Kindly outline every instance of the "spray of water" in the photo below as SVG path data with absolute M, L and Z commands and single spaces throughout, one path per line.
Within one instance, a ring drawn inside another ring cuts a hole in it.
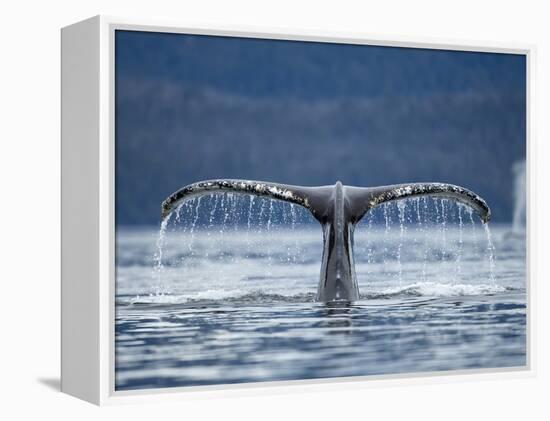
M 249 195 L 249 203 L 247 219 L 247 232 L 249 232 L 251 228 L 252 212 L 254 206 L 254 202 L 255 196 L 253 195 Z
M 401 253 L 403 244 L 405 229 L 405 219 L 406 201 L 398 201 L 397 205 L 398 207 L 398 211 L 400 227 L 400 239 L 397 252 L 398 276 L 399 285 L 401 288 L 402 280 L 402 270 Z
M 512 229 L 514 233 L 518 234 L 522 233 L 525 227 L 526 205 L 526 161 L 520 161 L 515 163 L 513 167 L 514 177 L 514 198 L 515 202 L 514 205 L 513 222 Z
M 442 198 L 441 203 L 441 213 L 442 241 L 442 250 L 443 254 L 445 253 L 447 245 L 447 213 L 446 200 Z
M 269 209 L 268 214 L 267 229 L 267 233 L 269 234 L 271 230 L 272 225 L 273 211 L 273 205 L 274 201 L 273 200 L 269 200 Z M 271 272 L 273 264 L 272 253 L 272 243 L 270 240 L 268 243 L 268 269 L 267 273 L 269 277 L 273 273 Z
M 417 256 L 422 265 L 421 281 L 426 283 L 433 274 L 428 265 L 433 244 L 438 243 L 441 253 L 440 264 L 445 266 L 438 273 L 448 273 L 454 285 L 462 279 L 462 261 L 464 246 L 464 223 L 469 219 L 474 239 L 477 245 L 476 226 L 471 208 L 454 202 L 424 198 L 415 198 L 409 200 L 383 204 L 380 208 L 384 230 L 381 248 L 373 239 L 377 234 L 373 230 L 377 220 L 371 212 L 366 217 L 368 233 L 363 251 L 366 255 L 366 269 L 369 274 L 378 260 L 374 253 L 379 253 L 383 264 L 383 273 L 393 276 L 401 288 L 404 278 L 404 262 L 409 262 L 412 254 Z M 246 231 L 247 249 L 243 256 L 250 257 L 254 255 L 255 250 L 249 239 L 252 233 L 266 235 L 266 274 L 270 276 L 274 259 L 291 264 L 296 263 L 301 253 L 297 235 L 283 246 L 282 254 L 274 252 L 274 244 L 269 238 L 278 231 L 277 223 L 297 231 L 298 215 L 294 204 L 275 202 L 269 199 L 258 199 L 251 195 L 241 197 L 225 193 L 212 195 L 205 201 L 199 197 L 180 205 L 174 212 L 162 221 L 157 242 L 157 251 L 154 257 L 154 272 L 157 283 L 161 289 L 165 261 L 166 232 L 171 221 L 185 236 L 189 253 L 181 258 L 182 264 L 192 263 L 201 257 L 195 248 L 195 235 L 200 225 L 208 238 L 220 221 L 216 240 L 224 244 L 239 229 L 241 220 Z M 495 249 L 488 226 L 484 224 L 486 243 L 484 253 L 488 261 L 490 284 L 495 286 Z M 239 263 L 239 250 L 229 252 L 230 263 Z M 222 258 L 227 255 L 227 248 L 221 247 L 217 253 Z M 413 237 L 414 247 L 410 247 L 411 238 L 407 237 L 409 230 Z M 391 230 L 394 225 L 400 229 L 394 236 Z M 457 228 L 450 228 L 450 222 L 458 223 Z M 455 255 L 453 260 L 445 258 L 451 253 Z M 396 221 L 392 221 L 392 212 L 396 212 Z M 454 263 L 454 268 L 449 271 L 449 263 Z M 209 253 L 206 246 L 203 253 Z M 227 274 L 220 273 L 220 279 Z M 430 227 L 435 222 L 435 230 Z M 468 238 L 469 246 L 473 243 Z
M 171 214 L 162 221 L 160 226 L 159 233 L 156 244 L 157 248 L 157 251 L 154 257 L 154 269 L 157 287 L 157 294 L 161 294 L 162 282 L 162 276 L 164 271 L 163 260 L 163 253 L 165 245 L 166 239 L 166 232 L 171 216 Z M 179 207 L 177 213 L 179 216 Z
M 291 228 L 294 232 L 296 228 L 297 218 L 297 214 L 295 206 L 292 202 L 290 205 L 291 224 Z M 294 252 L 292 255 L 292 259 L 293 263 L 296 263 L 296 256 L 299 251 L 299 247 L 297 239 L 295 237 L 294 248 Z
M 247 252 L 247 256 L 250 256 L 251 250 L 250 234 L 251 228 L 251 217 L 253 212 L 254 202 L 254 195 L 249 195 L 248 197 L 249 201 L 248 206 L 247 225 L 246 234 Z
M 457 212 L 459 224 L 459 230 L 458 249 L 456 255 L 455 265 L 456 267 L 456 274 L 455 283 L 458 277 L 459 281 L 461 277 L 461 263 L 464 243 L 463 238 L 463 218 L 462 214 L 463 210 L 463 205 L 459 203 L 457 206 Z
M 492 239 L 491 232 L 488 224 L 484 224 L 484 226 L 487 242 L 487 253 L 489 264 L 489 272 L 490 282 L 493 287 L 496 284 L 495 275 L 495 250 L 494 245 Z
M 371 269 L 370 269 L 373 262 L 373 245 L 370 234 L 367 237 L 367 273 L 371 274 Z M 373 229 L 373 217 L 372 213 L 367 216 L 368 220 L 368 223 L 367 234 L 371 233 Z
M 428 231 L 427 227 L 428 219 L 428 202 L 426 197 L 422 198 L 423 203 L 424 217 L 423 232 L 424 230 L 424 252 L 422 268 L 422 279 L 425 283 L 426 277 L 428 258 L 429 249 L 428 238 Z
M 390 231 L 391 219 L 388 209 L 389 208 L 389 204 L 384 202 L 383 207 L 383 212 L 385 225 L 384 236 L 384 244 L 383 251 L 384 249 L 383 258 L 384 270 L 387 274 L 387 268 L 388 264 L 386 256 L 388 255 L 388 245 L 389 241 L 388 239 Z
M 472 208 L 468 207 L 467 209 L 471 227 L 473 240 L 475 245 L 477 245 L 478 239 L 475 221 L 474 222 L 473 216 L 473 212 Z

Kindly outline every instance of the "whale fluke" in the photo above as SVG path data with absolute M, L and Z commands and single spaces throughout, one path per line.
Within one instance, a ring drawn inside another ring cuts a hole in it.
M 353 257 L 353 235 L 355 226 L 369 210 L 383 203 L 412 197 L 427 196 L 441 197 L 460 202 L 474 209 L 484 223 L 489 221 L 491 214 L 487 204 L 478 194 L 459 186 L 442 183 L 415 183 L 373 187 L 361 187 L 345 186 L 339 181 L 333 186 L 305 187 L 258 181 L 222 179 L 199 182 L 183 187 L 168 197 L 162 204 L 161 215 L 164 219 L 182 202 L 198 196 L 220 193 L 236 193 L 261 196 L 293 203 L 308 209 L 322 225 L 324 242 L 321 272 L 317 296 L 317 300 L 322 302 L 341 301 L 353 301 L 359 299 L 359 293 Z
M 256 195 L 289 202 L 302 206 L 310 210 L 309 196 L 317 187 L 305 187 L 258 181 L 242 180 L 222 179 L 220 180 L 211 180 L 194 183 L 184 187 L 175 192 L 166 199 L 162 204 L 161 215 L 163 219 L 182 202 L 198 196 L 219 193 L 235 193 Z
M 410 183 L 408 184 L 400 184 L 369 188 L 353 187 L 345 187 L 351 203 L 354 208 L 351 212 L 358 218 L 357 222 L 371 209 L 383 203 L 413 197 L 429 196 L 436 197 L 440 197 L 460 202 L 470 207 L 476 211 L 484 223 L 489 222 L 491 215 L 490 210 L 486 202 L 480 196 L 469 190 L 462 187 L 450 184 L 440 183 Z

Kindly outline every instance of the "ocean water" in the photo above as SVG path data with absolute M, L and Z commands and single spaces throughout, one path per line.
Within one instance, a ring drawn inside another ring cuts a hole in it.
M 315 302 L 322 253 L 322 233 L 319 225 L 303 209 L 267 199 L 238 198 L 226 195 L 190 201 L 173 214 L 160 233 L 158 227 L 120 227 L 116 234 L 116 390 L 172 387 L 440 371 L 461 369 L 518 367 L 526 365 L 526 273 L 525 234 L 506 225 L 490 225 L 490 231 L 466 208 L 445 200 L 417 199 L 381 206 L 370 213 L 355 229 L 355 256 L 361 299 L 354 303 L 330 305 Z

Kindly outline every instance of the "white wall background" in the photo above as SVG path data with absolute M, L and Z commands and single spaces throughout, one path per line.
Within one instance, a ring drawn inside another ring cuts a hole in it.
M 95 419 L 228 419 L 431 419 L 530 419 L 550 419 L 549 398 L 550 394 L 548 307 L 545 298 L 549 291 L 543 239 L 548 232 L 548 198 L 543 196 L 548 173 L 549 112 L 550 38 L 549 11 L 544 2 L 526 1 L 517 2 L 466 0 L 451 2 L 437 1 L 333 1 L 329 2 L 288 0 L 249 1 L 167 0 L 27 1 L 2 1 L 1 9 L 0 66 L 0 171 L 1 175 L 0 214 L 0 385 L 1 391 L 0 418 L 7 420 L 28 418 Z M 380 387 L 354 387 L 286 394 L 272 391 L 233 399 L 220 398 L 99 409 L 58 392 L 59 365 L 60 151 L 59 131 L 60 123 L 60 28 L 98 13 L 126 16 L 166 18 L 190 25 L 227 24 L 370 33 L 380 35 L 448 39 L 537 44 L 534 132 L 537 190 L 533 191 L 538 219 L 534 222 L 536 262 L 531 269 L 537 286 L 536 339 L 535 347 L 538 357 L 538 373 L 536 377 L 508 380 L 490 380 L 451 378 L 438 383 L 422 381 L 403 386 L 393 384 Z

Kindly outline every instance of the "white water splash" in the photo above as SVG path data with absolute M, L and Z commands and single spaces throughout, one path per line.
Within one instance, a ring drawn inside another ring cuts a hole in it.
M 404 236 L 405 230 L 405 217 L 406 203 L 405 199 L 397 202 L 400 227 L 400 239 L 397 252 L 398 276 L 399 285 L 401 286 L 402 280 L 403 271 L 401 259 L 401 253 L 403 245 Z
M 428 232 L 427 228 L 428 216 L 428 202 L 426 197 L 423 197 L 424 219 L 424 225 L 423 229 L 424 233 L 423 237 L 424 243 L 424 252 L 422 268 L 422 281 L 426 281 L 427 266 L 428 258 Z
M 442 223 L 441 221 L 442 227 L 442 254 L 444 255 L 446 250 L 447 244 L 447 210 L 445 204 L 446 206 L 446 199 L 441 199 L 441 217 Z
M 454 284 L 431 282 L 423 282 L 419 283 L 415 283 L 398 287 L 387 288 L 377 292 L 376 294 L 389 296 L 406 295 L 432 297 L 470 296 L 484 294 L 491 294 L 504 292 L 506 289 L 500 286 L 484 284 L 477 285 L 463 284 Z M 369 291 L 366 291 L 368 296 Z
M 384 250 L 383 258 L 384 268 L 387 273 L 387 268 L 388 264 L 387 260 L 388 250 L 388 238 L 390 231 L 391 218 L 388 211 L 389 205 L 388 203 L 384 203 L 383 206 L 383 211 L 385 224 L 384 237 L 384 246 L 383 250 Z
M 467 209 L 471 226 L 472 232 L 473 237 L 475 242 L 477 242 L 477 235 L 475 223 L 473 217 L 473 210 L 471 207 L 467 207 Z
M 373 216 L 371 212 L 368 216 L 367 214 L 368 221 L 367 230 L 367 261 L 368 265 L 367 272 L 369 275 L 371 272 L 371 268 L 373 261 L 373 247 L 372 238 L 371 234 L 373 230 Z
M 253 195 L 249 195 L 249 203 L 247 221 L 247 229 L 249 232 L 251 228 L 251 224 L 252 212 L 254 204 L 255 196 Z
M 485 223 L 484 226 L 487 242 L 487 252 L 489 263 L 489 273 L 490 277 L 491 285 L 495 285 L 496 280 L 495 279 L 495 248 L 493 243 L 490 229 L 488 223 Z
M 456 267 L 456 279 L 457 278 L 460 279 L 462 274 L 461 265 L 462 256 L 464 244 L 463 237 L 463 220 L 462 213 L 464 205 L 458 202 L 457 206 L 458 212 L 459 230 L 458 249 L 456 255 L 455 263 Z
M 169 214 L 167 217 L 162 220 L 159 231 L 156 243 L 157 250 L 154 259 L 154 269 L 157 286 L 157 293 L 159 293 L 162 287 L 162 277 L 164 269 L 163 262 L 163 253 L 165 245 L 166 239 L 166 231 L 170 220 L 173 214 Z
M 302 227 L 297 227 L 299 220 L 296 205 L 264 199 L 256 200 L 253 195 L 244 196 L 225 194 L 218 194 L 201 201 L 197 198 L 186 202 L 174 212 L 170 227 L 168 255 L 164 246 L 168 220 L 163 221 L 154 260 L 155 278 L 160 286 L 164 264 L 172 277 L 189 280 L 198 273 L 210 273 L 203 279 L 217 279 L 221 288 L 229 278 L 245 272 L 247 267 L 262 262 L 261 278 L 277 278 L 280 265 L 284 263 L 289 270 L 305 261 L 316 274 L 312 279 L 317 283 L 320 258 L 312 258 L 309 249 L 322 253 L 321 239 L 310 244 L 301 241 Z M 366 215 L 367 235 L 358 245 L 355 253 L 359 282 L 380 282 L 394 284 L 398 287 L 409 284 L 412 280 L 426 282 L 444 282 L 458 285 L 469 279 L 474 249 L 469 234 L 465 239 L 463 230 L 469 215 L 474 237 L 476 230 L 471 208 L 448 200 L 443 202 L 423 197 L 387 203 Z M 481 267 L 488 263 L 490 275 L 485 271 L 485 282 L 496 286 L 495 267 L 495 248 L 489 233 L 485 253 L 483 248 L 484 242 L 479 241 L 477 255 L 482 258 Z M 288 241 L 281 243 L 277 240 L 279 233 L 287 235 Z M 182 246 L 188 248 L 189 253 L 180 251 Z M 309 230 L 309 225 L 304 223 L 303 228 Z M 313 217 L 311 231 L 315 231 Z M 234 242 L 241 235 L 241 243 Z M 465 246 L 467 251 L 463 262 Z M 279 224 L 287 229 L 280 229 Z
M 192 213 L 193 219 L 190 229 L 190 233 L 191 237 L 189 244 L 189 249 L 190 253 L 194 253 L 193 245 L 194 245 L 195 230 L 200 214 L 200 206 L 202 197 L 199 196 L 197 199 L 194 199 L 195 205 L 194 209 L 193 207 L 192 209 Z
M 296 230 L 297 217 L 297 214 L 295 206 L 292 202 L 290 205 L 291 225 L 292 232 Z M 299 251 L 299 246 L 298 239 L 295 239 L 294 246 L 294 252 L 292 255 L 292 260 L 294 264 L 296 261 L 296 256 Z

